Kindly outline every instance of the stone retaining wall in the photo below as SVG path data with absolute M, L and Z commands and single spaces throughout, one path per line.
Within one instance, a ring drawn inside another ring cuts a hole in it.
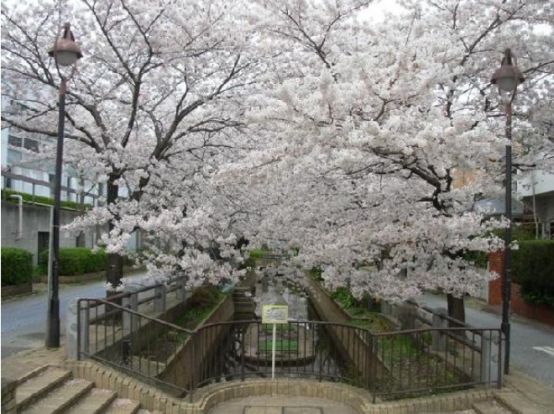
M 22 284 L 18 285 L 6 285 L 1 287 L 1 298 L 3 299 L 24 294 L 32 293 L 32 282 Z
M 360 334 L 351 335 L 352 331 L 342 329 L 338 326 L 326 326 L 325 329 L 342 355 L 357 368 L 365 383 L 371 383 L 377 379 L 386 376 L 387 369 L 379 359 L 373 352 L 370 337 L 364 338 Z M 321 318 L 326 321 L 345 324 L 350 324 L 350 319 L 328 295 L 319 284 L 308 278 L 308 292 L 312 303 L 316 311 Z
M 370 394 L 360 389 L 343 384 L 301 379 L 256 380 L 234 381 L 208 386 L 194 393 L 192 398 L 179 399 L 156 389 L 122 373 L 92 361 L 68 361 L 65 366 L 72 370 L 74 376 L 94 382 L 96 387 L 110 389 L 117 392 L 119 397 L 140 401 L 143 407 L 149 410 L 158 410 L 167 414 L 207 414 L 210 409 L 226 401 L 238 398 L 267 395 L 276 396 L 312 397 L 325 399 L 348 405 L 361 414 L 402 414 L 422 412 L 429 413 L 445 413 L 456 410 L 470 409 L 475 402 L 492 399 L 495 391 L 488 389 L 465 391 L 391 402 L 372 404 Z
M 16 393 L 17 381 L 2 377 L 1 380 L 1 412 L 5 414 L 16 414 Z
M 188 389 L 195 383 L 205 361 L 213 355 L 222 337 L 231 326 L 222 325 L 215 328 L 211 328 L 210 334 L 206 336 L 198 333 L 186 340 L 179 350 L 172 356 L 163 372 L 158 377 L 160 380 L 172 383 L 183 389 Z M 232 296 L 227 296 L 223 302 L 202 322 L 202 325 L 207 325 L 212 323 L 225 322 L 232 320 L 234 315 L 234 306 Z M 202 328 L 197 328 L 198 332 Z

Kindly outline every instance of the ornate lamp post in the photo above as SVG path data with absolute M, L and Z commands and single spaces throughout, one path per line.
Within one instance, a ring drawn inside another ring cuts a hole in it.
M 51 257 L 48 296 L 46 347 L 51 348 L 57 348 L 60 344 L 60 325 L 58 289 L 59 285 L 59 247 L 60 243 L 59 236 L 62 168 L 65 110 L 65 99 L 67 82 L 74 73 L 77 60 L 82 57 L 81 51 L 75 40 L 70 28 L 70 23 L 65 23 L 62 36 L 57 39 L 48 54 L 55 59 L 56 67 L 61 80 L 59 90 L 59 98 L 58 131 L 55 167 L 54 204 L 52 216 Z M 60 70 L 60 66 L 72 68 L 69 76 L 64 76 Z
M 508 221 L 508 226 L 505 230 L 505 241 L 504 262 L 502 280 L 502 318 L 501 329 L 505 337 L 505 348 L 504 373 L 509 375 L 510 349 L 510 322 L 509 318 L 511 291 L 511 251 L 510 247 L 511 241 L 512 211 L 512 103 L 516 95 L 517 86 L 523 82 L 524 78 L 521 71 L 516 67 L 515 60 L 509 48 L 504 51 L 504 57 L 501 63 L 501 67 L 494 72 L 491 83 L 498 86 L 500 94 L 507 94 L 505 108 L 506 117 L 505 132 L 508 142 L 506 146 L 505 179 L 505 215 Z

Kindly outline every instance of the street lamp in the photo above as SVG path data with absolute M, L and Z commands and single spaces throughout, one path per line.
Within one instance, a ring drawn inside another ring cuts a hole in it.
M 505 108 L 506 117 L 505 132 L 508 142 L 506 146 L 505 179 L 505 214 L 509 224 L 505 230 L 505 244 L 503 274 L 502 285 L 502 318 L 501 329 L 505 337 L 504 373 L 509 375 L 510 347 L 510 323 L 509 319 L 511 292 L 511 251 L 510 247 L 511 239 L 512 215 L 512 109 L 512 103 L 516 95 L 517 86 L 523 82 L 524 78 L 522 73 L 517 67 L 513 56 L 509 48 L 504 51 L 504 57 L 501 63 L 501 67 L 494 72 L 491 83 L 498 86 L 500 94 L 507 93 Z
M 65 23 L 62 36 L 57 39 L 48 54 L 55 59 L 56 67 L 61 80 L 59 90 L 58 134 L 55 167 L 54 204 L 52 215 L 51 256 L 48 296 L 47 330 L 46 337 L 46 348 L 57 348 L 60 344 L 60 325 L 58 289 L 59 285 L 59 237 L 62 169 L 65 111 L 65 99 L 67 82 L 74 73 L 77 60 L 82 57 L 81 51 L 75 40 L 70 28 L 70 23 Z M 60 70 L 60 66 L 73 66 L 69 76 L 64 76 Z

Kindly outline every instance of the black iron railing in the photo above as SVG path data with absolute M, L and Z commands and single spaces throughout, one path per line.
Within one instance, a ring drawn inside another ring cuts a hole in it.
M 287 324 L 277 326 L 275 368 L 272 373 L 272 326 L 263 324 L 259 321 L 234 321 L 204 325 L 194 331 L 136 312 L 125 307 L 98 299 L 82 299 L 78 301 L 79 356 L 91 358 L 113 366 L 176 395 L 192 397 L 194 390 L 205 385 L 222 381 L 277 377 L 302 378 L 342 382 L 367 389 L 376 398 L 394 398 L 398 396 L 419 395 L 444 389 L 463 388 L 478 385 L 501 385 L 501 371 L 500 366 L 502 345 L 500 329 L 430 328 L 384 333 L 373 333 L 365 329 L 349 325 L 318 321 L 292 321 Z M 96 314 L 102 305 L 120 317 L 103 319 Z

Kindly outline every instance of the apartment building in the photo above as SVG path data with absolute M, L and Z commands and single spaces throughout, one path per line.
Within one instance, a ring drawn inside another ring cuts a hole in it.
M 1 209 L 2 217 L 2 246 L 19 247 L 30 251 L 36 264 L 39 253 L 48 247 L 51 227 L 51 207 L 42 197 L 53 198 L 55 167 L 53 155 L 40 153 L 46 142 L 54 143 L 50 137 L 35 138 L 12 132 L 7 128 L 2 130 L 1 139 L 1 168 L 3 197 Z M 105 186 L 100 183 L 89 182 L 68 166 L 63 167 L 61 200 L 74 203 L 63 206 L 60 215 L 61 225 L 68 224 L 84 212 L 86 208 L 97 205 L 101 196 L 105 195 Z M 60 247 L 94 247 L 104 229 L 99 227 L 91 232 L 83 233 L 76 237 L 61 231 Z M 129 251 L 134 251 L 140 248 L 140 235 L 133 235 L 127 246 Z

